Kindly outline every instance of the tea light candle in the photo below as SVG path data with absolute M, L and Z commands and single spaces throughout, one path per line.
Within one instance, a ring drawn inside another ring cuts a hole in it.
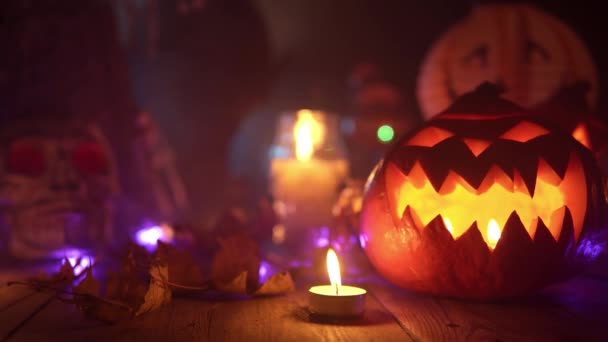
M 324 316 L 342 318 L 356 317 L 361 315 L 364 311 L 365 303 L 366 290 L 358 287 L 342 285 L 341 283 L 340 268 L 337 256 L 333 249 L 329 249 L 327 255 L 327 267 L 330 280 L 330 285 L 326 285 L 314 286 L 309 289 L 309 309 L 312 313 Z

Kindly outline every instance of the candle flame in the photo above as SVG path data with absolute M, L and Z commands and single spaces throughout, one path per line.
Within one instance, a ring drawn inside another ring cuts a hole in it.
M 448 218 L 444 218 L 443 221 L 446 229 L 452 234 L 453 234 L 453 227 L 451 222 Z
M 329 276 L 331 286 L 336 288 L 336 295 L 339 295 L 341 291 L 341 284 L 340 267 L 337 255 L 336 254 L 333 249 L 329 248 L 327 255 L 327 268 Z
M 312 156 L 316 147 L 320 145 L 324 137 L 324 128 L 322 124 L 314 118 L 313 113 L 309 110 L 300 110 L 298 113 L 298 117 L 294 129 L 295 151 L 296 158 L 301 161 L 308 161 Z
M 500 238 L 501 234 L 500 228 L 496 220 L 491 218 L 488 224 L 488 232 L 487 230 L 488 238 L 488 246 L 492 249 L 496 248 L 497 243 Z

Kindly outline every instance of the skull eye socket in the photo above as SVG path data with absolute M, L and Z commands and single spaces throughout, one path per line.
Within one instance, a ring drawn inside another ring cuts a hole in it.
M 89 142 L 81 144 L 74 149 L 72 153 L 72 161 L 75 168 L 81 173 L 87 175 L 101 175 L 109 173 L 109 163 L 105 153 L 101 145 L 93 142 Z
M 10 145 L 6 159 L 6 167 L 8 172 L 24 175 L 31 177 L 37 177 L 41 176 L 45 169 L 45 158 L 42 149 L 37 145 L 30 142 L 15 142 Z

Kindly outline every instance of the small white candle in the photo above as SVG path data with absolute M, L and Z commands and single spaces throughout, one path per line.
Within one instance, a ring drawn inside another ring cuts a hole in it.
M 339 262 L 335 253 L 332 249 L 328 249 L 327 262 L 328 272 L 330 279 L 330 285 L 326 285 L 314 286 L 309 289 L 309 309 L 312 313 L 324 316 L 341 318 L 356 317 L 361 315 L 364 311 L 365 303 L 366 290 L 358 287 L 342 285 L 341 280 Z

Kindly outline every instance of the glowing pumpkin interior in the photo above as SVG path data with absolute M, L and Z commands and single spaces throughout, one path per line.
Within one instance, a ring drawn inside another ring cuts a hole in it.
M 574 138 L 580 143 L 589 149 L 592 149 L 591 139 L 588 131 L 584 123 L 579 123 L 573 131 L 572 134 L 573 138 Z
M 423 230 L 436 216 L 441 216 L 445 227 L 455 240 L 464 234 L 475 222 L 489 248 L 494 249 L 500 237 L 509 216 L 513 212 L 517 213 L 531 238 L 533 239 L 540 219 L 547 226 L 553 238 L 557 241 L 561 232 L 567 207 L 572 217 L 575 239 L 577 240 L 582 230 L 587 204 L 586 179 L 582 163 L 576 153 L 571 153 L 563 178 L 540 156 L 538 162 L 535 187 L 532 196 L 518 170 L 514 170 L 512 178 L 497 165 L 491 167 L 478 187 L 474 188 L 461 176 L 451 169 L 438 191 L 434 188 L 420 163 L 416 162 L 406 175 L 395 163 L 387 162 L 385 178 L 388 198 L 394 217 L 401 220 L 406 212 L 416 226 Z M 549 133 L 545 128 L 525 121 L 507 131 L 498 138 L 517 141 L 522 143 Z M 435 127 L 428 127 L 410 139 L 405 145 L 431 147 L 455 135 L 447 130 Z M 477 158 L 493 141 L 463 138 L 464 142 Z

